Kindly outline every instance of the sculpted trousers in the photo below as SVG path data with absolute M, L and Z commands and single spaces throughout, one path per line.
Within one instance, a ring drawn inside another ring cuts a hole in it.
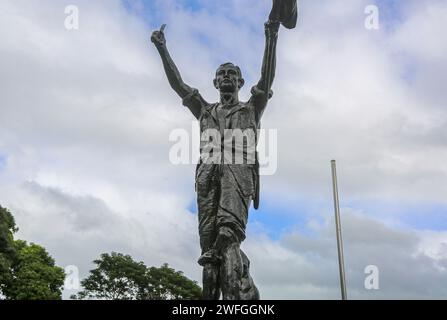
M 198 172 L 197 183 L 199 218 L 199 230 L 202 255 L 199 260 L 199 264 L 203 266 L 203 291 L 204 299 L 218 299 L 222 291 L 223 300 L 258 299 L 259 294 L 249 274 L 249 261 L 247 257 L 240 249 L 240 244 L 245 238 L 245 232 L 252 195 L 246 195 L 233 170 L 223 165 L 208 165 Z

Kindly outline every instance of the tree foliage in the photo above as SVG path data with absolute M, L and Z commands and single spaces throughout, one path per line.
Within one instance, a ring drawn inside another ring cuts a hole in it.
M 13 235 L 17 230 L 13 216 L 9 211 L 0 206 L 0 294 L 10 300 L 48 300 L 61 299 L 62 295 L 62 288 L 66 274 L 62 268 L 55 266 L 55 261 L 44 248 L 38 245 L 20 240 L 14 240 Z
M 202 291 L 196 282 L 190 280 L 180 271 L 175 271 L 174 269 L 170 268 L 168 264 L 165 264 L 159 268 L 152 267 L 147 270 L 146 284 L 143 298 L 153 300 L 191 300 L 200 299 L 202 295 Z
M 138 294 L 139 287 L 143 280 L 146 269 L 146 266 L 141 262 L 136 262 L 128 255 L 119 254 L 115 252 L 111 254 L 102 254 L 100 258 L 94 261 L 97 267 L 90 271 L 90 275 L 81 282 L 84 290 L 78 294 L 78 299 L 83 299 L 87 298 L 92 299 L 119 300 L 129 300 L 134 299 Z
M 14 300 L 59 300 L 62 296 L 62 287 L 64 283 L 65 273 L 62 268 L 55 266 L 55 261 L 44 248 L 38 245 L 20 240 L 16 240 L 14 245 L 17 251 L 17 258 L 14 262 L 12 267 L 10 280 L 3 290 L 4 295 L 9 299 Z
M 0 206 L 0 254 L 13 250 L 13 234 L 18 231 L 16 226 L 15 221 L 13 216 L 7 209 Z
M 201 288 L 193 281 L 184 276 L 182 272 L 175 271 L 166 264 L 159 268 L 154 267 L 148 268 L 141 262 L 134 261 L 131 256 L 113 252 L 112 254 L 102 254 L 100 259 L 94 261 L 96 268 L 91 270 L 89 276 L 81 282 L 84 290 L 71 298 L 80 299 L 130 300 L 159 300 L 182 299 L 200 299 L 201 295 Z
M 14 241 L 13 236 L 17 229 L 15 223 L 14 217 L 12 215 L 7 209 L 0 206 L 0 294 L 3 294 L 4 287 L 11 281 L 11 273 L 10 271 L 13 263 L 16 257 L 16 252 L 14 246 Z

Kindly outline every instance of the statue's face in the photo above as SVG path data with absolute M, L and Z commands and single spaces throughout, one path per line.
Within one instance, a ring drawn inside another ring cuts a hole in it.
M 237 68 L 231 65 L 225 66 L 220 66 L 216 73 L 216 77 L 214 81 L 214 84 L 217 89 L 222 92 L 232 93 L 239 90 L 243 85 L 245 83 L 243 78 L 239 76 L 239 73 Z

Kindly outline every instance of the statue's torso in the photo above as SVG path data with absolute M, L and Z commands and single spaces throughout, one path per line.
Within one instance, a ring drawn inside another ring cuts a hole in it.
M 225 170 L 229 170 L 235 177 L 244 194 L 253 196 L 255 199 L 258 180 L 258 164 L 256 150 L 259 122 L 258 124 L 254 106 L 247 102 L 240 102 L 230 107 L 225 107 L 218 103 L 209 105 L 202 111 L 202 115 L 199 119 L 201 136 L 201 158 L 196 173 L 196 183 L 197 191 L 204 190 L 208 190 L 209 184 L 219 182 L 219 175 L 223 174 Z M 220 150 L 220 157 L 210 156 L 210 150 Z

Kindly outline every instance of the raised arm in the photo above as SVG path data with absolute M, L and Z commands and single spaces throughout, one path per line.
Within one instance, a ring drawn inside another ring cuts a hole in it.
M 278 31 L 280 26 L 280 22 L 272 22 L 270 19 L 265 25 L 265 47 L 260 80 L 257 85 L 252 88 L 252 95 L 250 100 L 257 110 L 257 117 L 260 119 L 267 105 L 269 99 L 272 95 L 271 89 L 275 75 L 276 67 L 276 50 L 278 35 Z
M 193 92 L 193 89 L 184 83 L 181 76 L 179 71 L 172 59 L 167 48 L 166 43 L 164 32 L 165 25 L 162 25 L 161 29 L 153 32 L 151 39 L 158 51 L 161 57 L 166 75 L 172 88 L 182 99 Z
M 201 114 L 202 108 L 208 104 L 199 93 L 196 89 L 192 88 L 183 82 L 182 78 L 178 69 L 172 59 L 167 48 L 164 32 L 165 25 L 163 25 L 159 31 L 154 31 L 151 37 L 151 40 L 156 47 L 161 57 L 166 75 L 172 88 L 183 100 L 183 104 L 188 107 L 196 118 L 199 119 Z
M 278 35 L 278 31 L 280 26 L 279 22 L 268 21 L 265 25 L 265 35 L 266 39 L 265 44 L 265 48 L 260 81 L 258 83 L 257 88 L 266 92 L 270 92 L 274 80 L 276 68 L 276 51 Z

